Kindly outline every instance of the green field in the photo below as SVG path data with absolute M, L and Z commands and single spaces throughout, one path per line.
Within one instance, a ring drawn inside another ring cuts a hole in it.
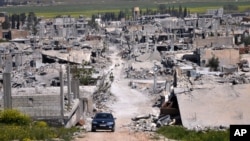
M 93 0 L 88 2 L 85 0 L 73 0 L 69 3 L 65 0 L 64 2 L 56 5 L 50 6 L 44 6 L 40 5 L 34 6 L 20 6 L 16 7 L 12 6 L 4 7 L 0 7 L 0 11 L 7 12 L 11 14 L 15 13 L 17 14 L 25 12 L 26 13 L 31 12 L 35 12 L 39 16 L 43 17 L 48 18 L 54 17 L 58 15 L 70 15 L 74 17 L 78 17 L 79 15 L 83 15 L 89 17 L 94 14 L 105 12 L 112 12 L 110 11 L 116 12 L 120 10 L 124 10 L 131 11 L 130 8 L 137 6 L 144 10 L 147 8 L 155 9 L 161 4 L 166 4 L 167 7 L 172 7 L 173 6 L 177 8 L 181 5 L 188 8 L 191 13 L 204 13 L 207 9 L 223 7 L 223 5 L 232 4 L 238 5 L 239 9 L 243 11 L 250 8 L 250 0 L 238 0 L 238 2 L 232 2 L 232 0 L 217 1 L 213 0 L 208 1 L 200 0 L 197 2 L 194 0 L 186 2 L 188 0 L 180 0 L 183 2 L 175 3 L 169 1 L 171 0 L 160 0 L 156 1 L 148 0 L 135 0 L 131 1 L 125 0 L 105 0 L 107 1 Z

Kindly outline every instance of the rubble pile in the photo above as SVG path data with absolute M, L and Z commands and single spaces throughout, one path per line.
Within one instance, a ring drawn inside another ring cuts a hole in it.
M 107 92 L 105 93 L 98 93 L 100 94 L 94 93 L 93 98 L 93 99 L 95 102 L 95 106 L 94 111 L 108 111 L 109 109 L 110 108 L 106 105 L 108 105 L 107 103 L 111 101 L 114 101 L 115 99 L 115 97 L 111 94 L 113 93 Z
M 189 79 L 187 79 L 189 78 L 184 76 L 179 78 L 178 79 L 178 87 L 189 88 L 191 88 L 191 84 Z
M 250 82 L 250 78 L 246 77 L 245 74 L 241 74 L 243 75 L 233 75 L 229 76 L 228 81 L 230 82 L 234 85 L 239 84 L 248 84 Z
M 239 68 L 244 72 L 249 72 L 250 70 L 249 64 L 248 60 L 244 59 L 242 60 L 241 60 L 239 64 Z
M 223 84 L 230 83 L 234 85 L 239 84 L 248 84 L 250 81 L 249 75 L 248 77 L 245 73 L 235 73 L 233 74 L 224 74 L 220 76 L 210 75 L 201 75 L 200 77 L 194 78 L 189 78 L 190 81 L 192 85 L 202 85 L 206 83 L 206 84 L 210 83 L 208 84 L 214 84 L 214 82 L 218 82 L 220 85 L 220 83 Z
M 148 80 L 148 79 L 152 80 L 154 78 L 154 74 L 156 74 L 157 77 L 162 77 L 166 76 L 170 74 L 169 71 L 170 70 L 164 69 L 166 70 L 159 68 L 160 69 L 156 72 L 153 72 L 152 67 L 151 69 L 145 68 L 141 68 L 127 67 L 126 69 L 125 67 L 124 73 L 126 74 L 126 78 L 137 79 L 141 79 Z
M 110 78 L 111 74 L 108 74 L 104 75 L 101 79 L 100 81 L 99 79 L 99 84 L 97 84 L 97 88 L 95 92 L 93 94 L 93 98 L 95 105 L 95 109 L 93 109 L 99 111 L 99 110 L 103 111 L 102 110 L 106 111 L 109 110 L 108 106 L 107 106 L 108 104 L 107 103 L 111 101 L 115 101 L 115 97 L 113 95 L 110 91 L 110 89 L 112 82 Z
M 128 125 L 126 125 L 130 128 L 129 129 L 137 132 L 138 131 L 156 131 L 157 128 L 156 127 L 157 116 L 149 114 L 150 115 L 143 115 L 137 116 L 131 119 L 133 121 Z
M 149 115 L 143 115 L 137 116 L 131 119 L 133 121 L 129 124 L 125 126 L 129 128 L 129 129 L 136 132 L 141 131 L 147 131 L 149 132 L 158 130 L 156 129 L 163 126 L 173 125 L 177 123 L 178 117 L 172 119 L 170 115 L 158 116 L 151 114 L 147 114 Z

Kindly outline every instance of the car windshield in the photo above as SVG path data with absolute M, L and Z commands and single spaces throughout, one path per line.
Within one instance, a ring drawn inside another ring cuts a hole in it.
M 108 119 L 113 118 L 111 114 L 110 114 L 100 113 L 102 114 L 97 114 L 95 118 L 97 118 Z

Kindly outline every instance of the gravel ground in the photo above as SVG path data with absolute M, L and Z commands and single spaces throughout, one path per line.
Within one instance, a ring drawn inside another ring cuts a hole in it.
M 111 92 L 116 98 L 116 102 L 110 102 L 108 106 L 116 118 L 116 128 L 115 132 L 104 131 L 96 132 L 90 132 L 90 124 L 91 118 L 87 122 L 87 126 L 88 132 L 82 134 L 82 138 L 76 138 L 75 141 L 107 141 L 111 140 L 118 141 L 147 141 L 156 140 L 156 136 L 152 133 L 146 132 L 135 132 L 130 129 L 127 125 L 131 123 L 131 118 L 139 115 L 148 114 L 156 114 L 160 109 L 154 109 L 152 106 L 153 103 L 147 95 L 140 92 L 134 89 L 131 89 L 129 85 L 129 79 L 125 79 L 123 73 L 122 75 L 122 71 L 125 65 L 122 64 L 126 63 L 118 56 L 118 52 L 112 51 L 115 52 L 109 55 L 113 63 L 112 64 L 108 71 L 112 71 L 114 76 L 114 80 L 111 86 Z M 162 139 L 157 138 L 158 141 Z M 118 63 L 120 65 L 114 65 Z

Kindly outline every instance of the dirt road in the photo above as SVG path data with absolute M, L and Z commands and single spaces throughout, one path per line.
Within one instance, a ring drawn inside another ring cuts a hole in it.
M 127 125 L 131 122 L 131 118 L 132 118 L 138 115 L 147 114 L 157 113 L 158 109 L 152 109 L 152 102 L 148 96 L 134 89 L 131 89 L 129 85 L 129 79 L 125 79 L 122 71 L 126 65 L 124 61 L 118 56 L 117 57 L 117 52 L 113 51 L 114 53 L 111 54 L 110 57 L 112 61 L 112 66 L 106 71 L 112 71 L 114 76 L 114 80 L 111 87 L 111 93 L 113 93 L 117 100 L 109 105 L 111 111 L 116 118 L 116 128 L 114 133 L 107 131 L 93 132 L 89 132 L 85 133 L 83 138 L 76 139 L 76 141 L 111 141 L 109 140 L 116 141 L 150 141 L 152 137 L 152 133 L 148 133 L 138 132 L 136 133 L 128 128 Z M 88 130 L 90 130 L 90 119 L 88 125 Z

